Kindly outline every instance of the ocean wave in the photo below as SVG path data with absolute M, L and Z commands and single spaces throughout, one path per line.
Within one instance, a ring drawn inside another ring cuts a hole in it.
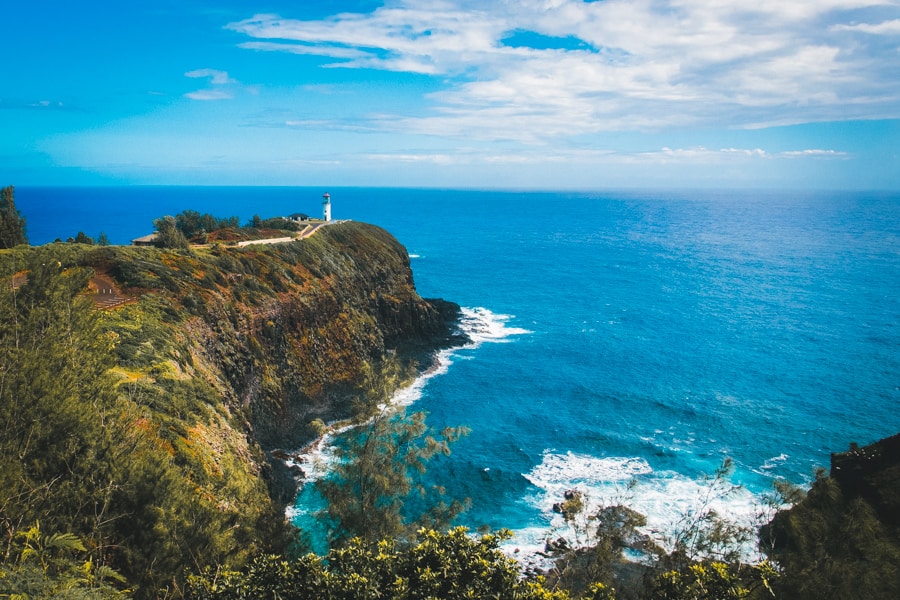
M 573 548 L 583 541 L 583 536 L 554 510 L 554 505 L 562 502 L 567 490 L 579 490 L 585 503 L 584 516 L 595 514 L 601 507 L 622 504 L 646 516 L 648 524 L 640 530 L 662 547 L 671 550 L 671 543 L 681 527 L 686 515 L 704 509 L 711 509 L 727 520 L 746 527 L 758 527 L 763 504 L 762 499 L 744 488 L 736 487 L 726 495 L 709 494 L 711 482 L 702 477 L 694 479 L 671 471 L 658 472 L 653 470 L 647 461 L 638 457 L 598 457 L 568 452 L 564 455 L 546 450 L 541 463 L 524 475 L 536 488 L 535 492 L 523 500 L 540 510 L 544 527 L 532 526 L 513 531 L 513 538 L 505 544 L 504 550 L 528 566 L 542 568 L 549 567 L 549 559 L 543 553 L 545 540 L 564 538 Z M 751 543 L 741 550 L 746 560 L 758 560 L 758 552 Z
M 767 477 L 774 477 L 773 471 L 785 464 L 790 457 L 789 455 L 783 453 L 777 456 L 772 457 L 764 461 L 762 465 L 752 471 L 755 473 Z
M 486 342 L 499 343 L 509 342 L 513 336 L 530 334 L 534 332 L 526 329 L 507 326 L 508 322 L 516 317 L 512 315 L 498 314 L 482 307 L 470 308 L 461 308 L 460 328 L 469 338 L 475 348 Z
M 545 490 L 576 485 L 595 485 L 616 481 L 627 481 L 635 476 L 652 472 L 650 465 L 642 458 L 597 457 L 569 452 L 565 454 L 557 454 L 550 452 L 545 452 L 541 463 L 524 476 L 534 485 Z
M 772 469 L 776 467 L 780 464 L 785 462 L 789 457 L 789 455 L 783 453 L 778 456 L 773 457 L 766 460 L 760 468 L 765 470 Z

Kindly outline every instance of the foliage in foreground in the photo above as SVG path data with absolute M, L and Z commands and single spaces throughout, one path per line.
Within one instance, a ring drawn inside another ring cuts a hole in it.
M 374 545 L 356 537 L 345 548 L 333 550 L 324 558 L 311 554 L 291 562 L 274 556 L 259 557 L 243 572 L 208 572 L 189 580 L 186 597 L 196 600 L 235 600 L 245 598 L 294 600 L 317 599 L 362 599 L 371 598 L 412 600 L 438 598 L 447 600 L 481 598 L 505 598 L 521 600 L 563 600 L 569 597 L 566 592 L 548 590 L 541 581 L 522 580 L 517 562 L 504 555 L 498 546 L 509 534 L 503 532 L 472 539 L 463 528 L 456 528 L 446 533 L 420 530 L 418 543 L 410 547 L 398 547 L 393 540 L 384 540 Z
M 884 469 L 872 469 L 869 482 L 849 482 L 847 477 L 826 476 L 821 471 L 806 497 L 791 509 L 780 512 L 762 531 L 768 554 L 779 566 L 783 573 L 780 589 L 783 597 L 800 600 L 892 600 L 900 597 L 900 518 L 897 511 L 900 495 L 900 462 L 891 461 Z M 859 461 L 862 469 L 879 459 L 870 454 Z M 893 440 L 896 449 L 900 449 L 900 435 L 871 446 L 885 445 Z
M 211 430 L 226 418 L 217 411 L 213 392 L 199 380 L 179 380 L 160 370 L 138 388 L 137 373 L 124 380 L 113 375 L 117 352 L 128 342 L 127 328 L 143 327 L 157 335 L 141 335 L 140 346 L 172 344 L 152 310 L 100 313 L 82 293 L 93 270 L 72 264 L 66 254 L 79 249 L 51 247 L 6 255 L 4 268 L 11 271 L 28 270 L 28 280 L 17 289 L 5 276 L 0 287 L 0 457 L 0 563 L 11 594 L 39 588 L 34 597 L 53 595 L 45 590 L 67 587 L 99 569 L 121 572 L 142 597 L 151 597 L 180 577 L 183 571 L 227 560 L 240 565 L 242 558 L 273 546 L 263 540 L 280 527 L 279 513 L 269 502 L 263 482 L 246 476 L 224 452 L 219 461 L 221 476 L 205 466 L 209 461 L 197 433 Z M 59 543 L 66 540 L 77 540 L 78 559 L 60 563 L 66 568 L 33 564 L 34 548 L 60 553 Z M 40 537 L 30 535 L 40 522 Z
M 572 597 L 569 590 L 550 585 L 541 577 L 523 577 L 520 565 L 499 550 L 499 544 L 511 535 L 507 531 L 475 537 L 469 535 L 465 528 L 459 527 L 444 533 L 423 529 L 418 532 L 418 542 L 410 546 L 401 546 L 390 538 L 374 544 L 355 537 L 345 548 L 333 550 L 325 557 L 310 554 L 293 561 L 269 555 L 258 557 L 243 571 L 208 571 L 189 579 L 185 596 L 192 600 L 235 600 L 244 598 L 294 600 L 319 599 L 388 599 L 402 600 L 494 598 L 516 600 L 564 600 Z M 710 561 L 693 564 L 682 570 L 671 570 L 658 574 L 651 591 L 641 597 L 657 600 L 742 600 L 774 597 L 770 582 L 778 576 L 768 563 L 751 566 Z M 618 596 L 613 588 L 595 581 L 576 597 L 591 600 L 615 600 Z
M 15 535 L 13 559 L 0 564 L 0 598 L 22 599 L 33 598 L 89 598 L 97 600 L 123 598 L 128 597 L 129 591 L 121 589 L 126 579 L 109 567 L 95 563 L 79 538 L 70 533 L 46 535 L 42 532 L 39 523 Z
M 719 561 L 710 561 L 692 564 L 683 569 L 666 571 L 657 577 L 651 600 L 736 600 L 763 597 L 770 598 L 775 596 L 772 584 L 779 576 L 770 563 L 764 562 L 758 565 L 742 565 L 738 563 L 727 564 Z

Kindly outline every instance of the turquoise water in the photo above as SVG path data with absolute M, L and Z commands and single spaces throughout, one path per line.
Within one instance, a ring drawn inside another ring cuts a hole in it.
M 662 532 L 699 494 L 698 479 L 730 456 L 736 463 L 735 481 L 746 488 L 723 503 L 723 509 L 745 517 L 776 476 L 802 483 L 852 441 L 865 444 L 900 431 L 900 195 L 881 193 L 536 193 L 405 190 L 331 189 L 334 216 L 381 224 L 408 247 L 419 293 L 453 300 L 470 310 L 469 327 L 481 331 L 478 343 L 444 357 L 442 370 L 413 392 L 414 408 L 429 411 L 432 426 L 467 424 L 473 431 L 428 473 L 453 495 L 473 499 L 464 524 L 514 528 L 519 546 L 538 545 L 548 530 L 560 527 L 550 508 L 566 488 L 581 487 L 599 502 L 618 494 L 651 516 L 651 525 Z M 38 244 L 82 230 L 95 237 L 102 228 L 115 243 L 152 231 L 151 218 L 188 208 L 246 219 L 298 211 L 318 215 L 322 190 L 281 188 L 193 188 L 31 189 L 17 189 L 17 203 L 28 219 L 30 240 Z M 632 476 L 637 485 L 623 491 Z

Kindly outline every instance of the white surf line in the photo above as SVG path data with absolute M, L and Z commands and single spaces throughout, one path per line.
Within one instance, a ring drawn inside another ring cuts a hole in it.
M 762 496 L 740 487 L 727 494 L 710 493 L 712 481 L 671 471 L 654 471 L 643 457 L 599 457 L 569 452 L 562 454 L 547 450 L 541 463 L 524 475 L 537 489 L 523 499 L 540 511 L 542 522 L 513 532 L 514 537 L 503 545 L 504 551 L 528 567 L 545 569 L 553 566 L 554 557 L 546 551 L 545 545 L 548 540 L 564 539 L 572 549 L 588 542 L 552 507 L 563 501 L 566 490 L 575 490 L 581 493 L 585 502 L 584 516 L 589 517 L 605 506 L 621 504 L 644 515 L 648 524 L 638 530 L 670 552 L 671 541 L 684 525 L 684 518 L 699 511 L 711 510 L 731 522 L 754 530 L 765 518 Z M 761 557 L 752 537 L 740 550 L 744 561 L 757 562 Z M 730 483 L 724 482 L 720 491 L 730 488 Z

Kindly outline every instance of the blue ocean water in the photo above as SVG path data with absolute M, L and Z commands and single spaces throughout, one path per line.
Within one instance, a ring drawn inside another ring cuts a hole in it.
M 722 508 L 746 516 L 777 476 L 801 483 L 851 442 L 868 443 L 900 431 L 900 195 L 888 193 L 658 192 L 563 193 L 361 189 L 331 189 L 334 218 L 372 222 L 389 230 L 410 250 L 417 288 L 424 297 L 443 297 L 465 306 L 481 342 L 443 357 L 442 370 L 414 391 L 414 409 L 427 411 L 433 427 L 466 424 L 473 431 L 428 473 L 454 496 L 472 498 L 472 509 L 461 519 L 468 526 L 512 527 L 521 546 L 535 545 L 559 524 L 550 509 L 566 488 L 582 487 L 598 502 L 617 494 L 651 517 L 651 527 L 663 530 L 700 492 L 699 479 L 730 456 L 736 463 L 734 481 L 745 487 Z M 17 188 L 16 202 L 27 219 L 32 244 L 103 230 L 117 244 L 152 231 L 152 218 L 189 208 L 244 220 L 300 211 L 318 215 L 322 190 L 303 188 Z

